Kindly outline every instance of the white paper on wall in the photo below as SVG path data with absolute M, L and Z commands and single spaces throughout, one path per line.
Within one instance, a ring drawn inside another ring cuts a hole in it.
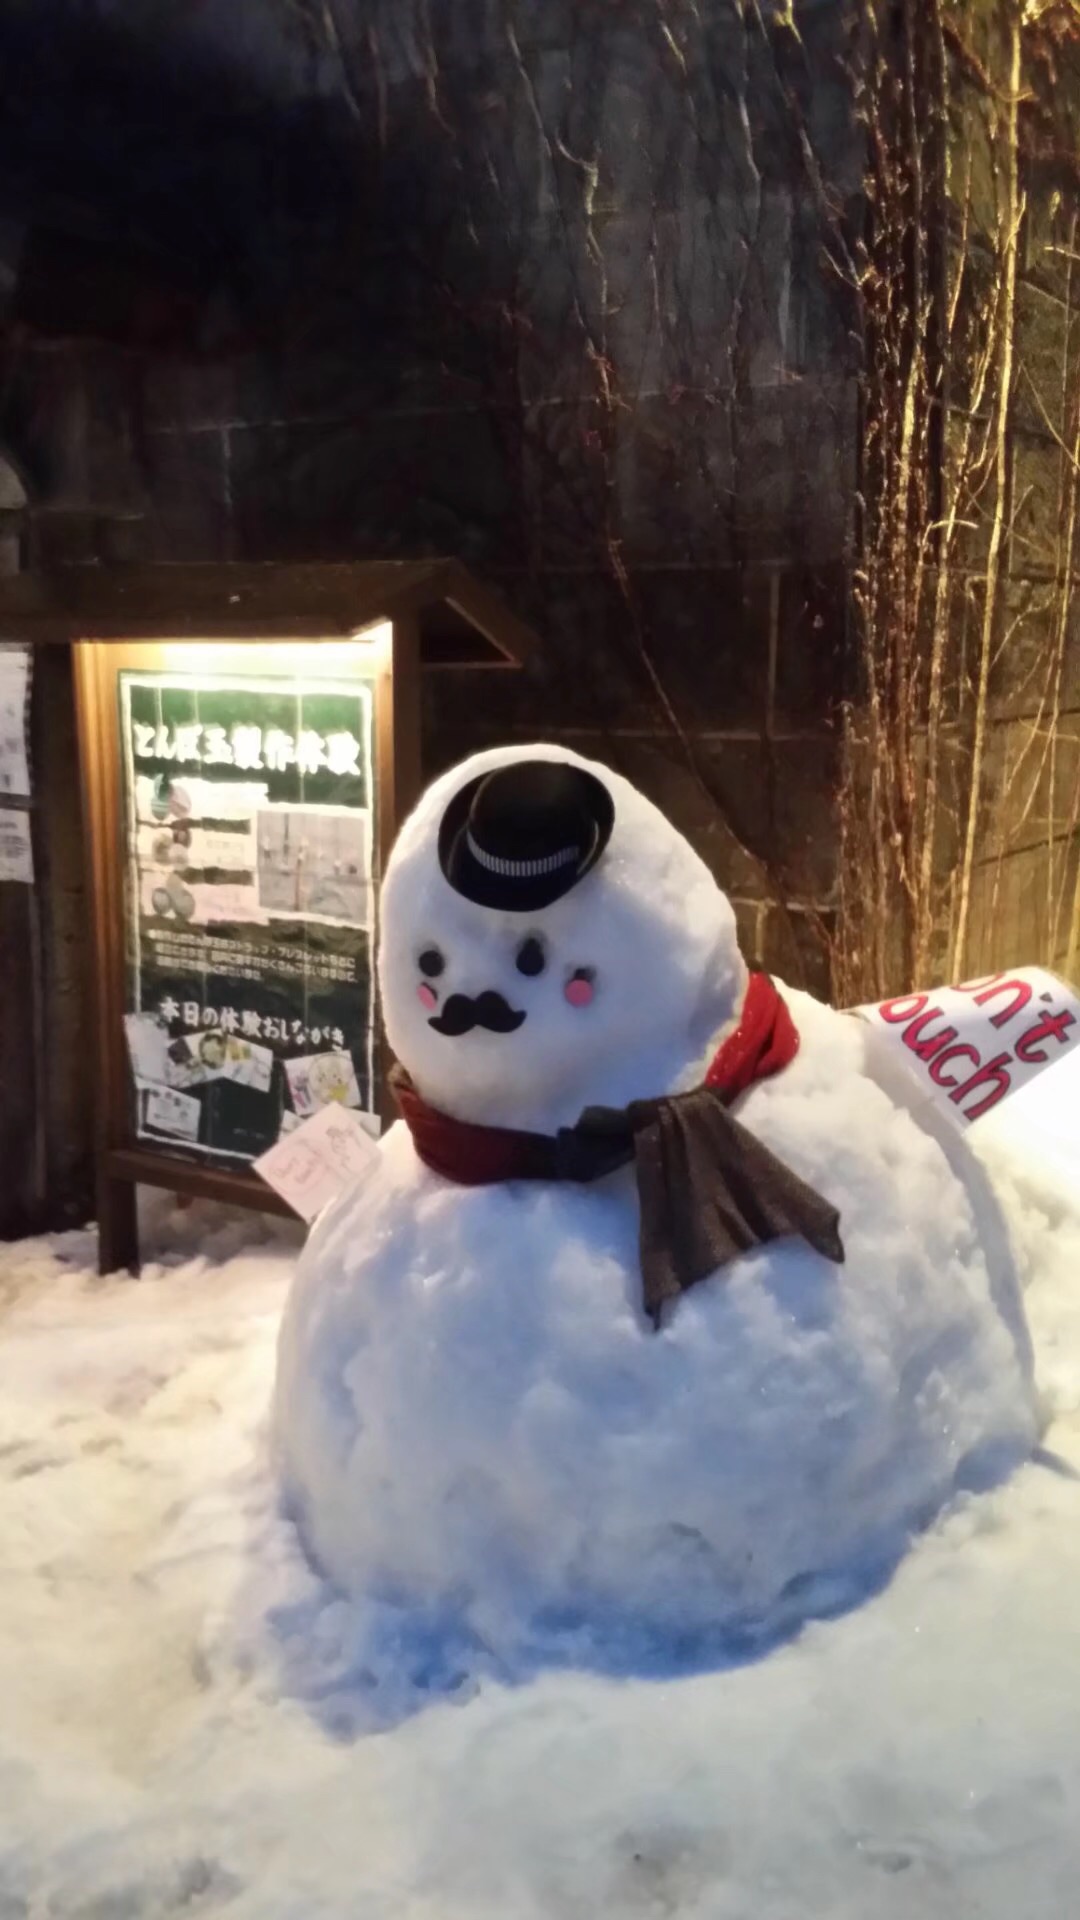
M 34 872 L 30 817 L 28 811 L 3 807 L 0 811 L 0 882 L 13 882 L 30 885 L 34 883 Z
M 31 664 L 30 646 L 1 644 L 0 649 L 0 795 L 12 798 L 29 798 L 31 793 L 27 737 Z

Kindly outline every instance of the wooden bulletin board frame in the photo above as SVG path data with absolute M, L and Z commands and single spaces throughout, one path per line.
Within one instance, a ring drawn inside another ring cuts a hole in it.
M 90 925 L 94 1064 L 96 1073 L 95 1156 L 100 1271 L 139 1270 L 136 1188 L 143 1184 L 276 1214 L 292 1212 L 250 1169 L 226 1170 L 183 1157 L 183 1149 L 157 1148 L 135 1137 L 131 1070 L 124 1027 L 127 993 L 125 880 L 118 677 L 126 668 L 161 668 L 167 643 L 259 645 L 261 671 L 272 672 L 263 653 L 277 642 L 362 640 L 371 629 L 383 628 L 374 691 L 376 883 L 385 866 L 398 825 L 421 793 L 421 672 L 521 665 L 536 646 L 536 637 L 456 561 L 427 561 L 284 567 L 67 568 L 50 575 L 24 575 L 0 585 L 0 636 L 70 645 L 73 665 Z M 385 1088 L 385 1053 L 377 1044 L 377 1086 Z
M 135 1187 L 142 1184 L 281 1215 L 292 1210 L 252 1172 L 200 1165 L 163 1146 L 159 1151 L 135 1138 L 132 1120 L 132 1078 L 123 1020 L 127 1006 L 124 832 L 118 690 L 120 672 L 135 669 L 159 671 L 165 666 L 163 642 L 79 640 L 73 647 L 84 821 L 91 912 L 96 1100 L 96 1179 L 100 1271 L 137 1270 L 139 1259 Z M 403 623 L 393 626 L 391 646 L 381 652 L 375 680 L 375 806 L 377 826 L 376 879 L 384 869 L 396 827 L 420 793 L 419 722 L 415 706 L 419 674 L 415 632 Z

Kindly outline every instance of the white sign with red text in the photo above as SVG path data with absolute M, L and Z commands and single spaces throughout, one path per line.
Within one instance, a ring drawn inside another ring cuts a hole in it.
M 951 987 L 906 995 L 855 1010 L 885 1036 L 922 1083 L 925 1094 L 961 1124 L 973 1122 L 1067 1054 L 1080 1040 L 1080 998 L 1056 976 L 1038 967 L 1022 967 Z

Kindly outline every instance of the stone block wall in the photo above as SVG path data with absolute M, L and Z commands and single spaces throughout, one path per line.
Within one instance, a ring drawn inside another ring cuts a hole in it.
M 737 900 L 752 958 L 824 987 L 824 947 L 833 905 L 832 728 L 846 647 L 847 581 L 858 434 L 851 303 L 825 257 L 837 206 L 858 212 L 862 149 L 843 72 L 843 11 L 823 0 L 800 5 L 798 37 L 773 8 L 543 4 L 354 0 L 337 8 L 337 45 L 315 42 L 308 74 L 335 157 L 324 212 L 259 238 L 260 257 L 278 252 L 272 299 L 223 356 L 29 334 L 7 349 L 0 429 L 37 480 L 34 558 L 309 559 L 454 552 L 492 579 L 545 636 L 544 652 L 526 676 L 433 676 L 425 712 L 430 769 L 497 740 L 547 735 L 575 742 L 638 777 L 698 845 Z
M 429 769 L 496 740 L 555 734 L 626 768 L 670 810 L 736 898 L 752 958 L 821 987 L 835 898 L 835 718 L 847 682 L 854 507 L 860 479 L 858 312 L 839 255 L 862 219 L 864 151 L 846 67 L 845 8 L 800 0 L 794 34 L 785 9 L 653 0 L 632 7 L 530 0 L 336 0 L 332 39 L 311 10 L 303 49 L 285 43 L 303 9 L 207 9 L 198 74 L 177 39 L 167 84 L 147 41 L 117 97 L 115 174 L 140 172 L 140 207 L 175 220 L 184 248 L 103 242 L 103 223 L 72 248 L 28 220 L 0 288 L 12 319 L 0 346 L 0 432 L 32 479 L 32 562 L 334 558 L 452 551 L 494 580 L 544 635 L 545 649 L 525 676 L 433 676 L 425 697 Z M 1017 292 L 1007 537 L 968 947 L 971 966 L 1020 959 L 1036 944 L 1064 966 L 1075 943 L 1077 655 L 1069 571 L 1068 441 L 1075 428 L 1075 140 L 1076 50 L 1050 7 L 1026 33 L 1020 156 L 1025 212 Z M 1000 66 L 1000 21 L 976 5 L 955 88 L 953 243 L 965 180 L 972 298 L 991 288 L 1000 185 L 980 103 L 980 74 Z M 965 531 L 952 597 L 952 680 L 959 693 L 944 770 L 961 824 L 988 519 L 980 510 Z M 277 105 L 244 92 L 256 45 Z M 957 419 L 975 363 L 959 355 L 949 398 Z
M 858 685 L 851 611 L 858 491 L 865 481 L 858 304 L 847 265 L 872 215 L 864 201 L 865 147 L 848 68 L 853 7 L 684 0 L 332 0 L 214 0 L 143 20 L 91 3 L 67 14 L 63 48 L 34 8 L 0 15 L 0 439 L 28 480 L 24 564 L 345 559 L 454 553 L 493 581 L 545 639 L 525 674 L 432 674 L 424 692 L 427 771 L 495 742 L 554 736 L 623 769 L 685 830 L 735 900 L 748 958 L 825 992 L 836 908 L 838 703 Z M 1077 43 L 1063 3 L 1026 13 L 1018 147 L 1024 214 L 1016 295 L 1003 554 L 965 971 L 1018 963 L 1038 952 L 1074 974 L 1080 959 L 1080 644 L 1075 603 L 1080 330 Z M 953 33 L 952 207 L 945 240 L 968 254 L 967 300 L 993 292 L 1002 173 L 986 136 L 985 83 L 1000 67 L 1003 12 L 971 2 L 968 39 Z M 971 716 L 989 538 L 985 491 L 962 525 L 951 586 L 940 859 L 955 871 L 971 779 Z M 61 804 L 41 937 L 59 1059 L 77 1060 L 80 1025 L 78 860 L 69 791 Z M 990 424 L 974 352 L 960 344 L 945 387 L 950 432 Z M 51 660 L 36 719 L 43 751 L 66 752 L 71 700 L 62 661 Z M 85 1079 L 46 1072 L 52 1125 L 85 1153 Z

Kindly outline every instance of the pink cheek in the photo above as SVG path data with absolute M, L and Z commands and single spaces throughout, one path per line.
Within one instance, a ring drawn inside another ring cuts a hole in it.
M 434 989 L 424 981 L 417 988 L 417 997 L 423 1007 L 427 1010 L 433 1009 L 437 1004 L 437 995 Z
M 571 979 L 564 988 L 564 996 L 568 1003 L 576 1008 L 585 1008 L 593 1001 L 595 989 L 591 981 L 584 979 Z

